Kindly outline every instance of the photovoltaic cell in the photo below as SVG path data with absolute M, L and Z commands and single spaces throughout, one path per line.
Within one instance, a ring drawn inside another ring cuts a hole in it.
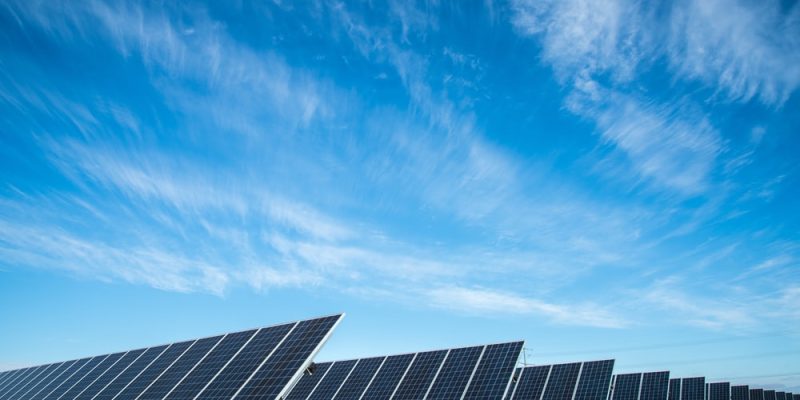
M 605 400 L 608 395 L 614 363 L 614 359 L 606 360 L 584 362 L 581 370 L 576 392 L 573 400 Z
M 295 323 L 260 329 L 244 348 L 231 361 L 199 396 L 197 400 L 230 399 L 252 374 L 266 357 L 273 351 L 278 344 L 289 332 Z
M 490 398 L 497 399 L 501 399 L 505 396 L 513 374 L 515 366 L 519 358 L 524 342 L 516 342 L 488 345 L 485 350 L 480 360 L 465 394 L 463 399 L 485 399 Z
M 667 400 L 668 396 L 669 382 L 669 371 L 661 371 L 657 372 L 653 372 L 643 373 L 641 387 L 639 395 L 639 400 Z
M 552 366 L 535 366 L 533 367 L 527 367 L 520 369 L 520 373 L 514 390 L 512 399 L 527 400 L 537 400 L 541 397 L 547 378 Z
M 776 396 L 775 393 L 777 393 L 773 390 L 764 390 L 763 393 L 764 400 L 776 400 Z
M 255 334 L 256 330 L 240 332 L 227 335 L 194 367 L 172 391 L 167 397 L 168 400 L 189 400 L 193 399 L 233 356 L 240 350 L 249 339 Z
M 371 358 L 361 359 L 350 374 L 350 375 L 341 387 L 335 397 L 336 400 L 358 400 L 381 365 L 385 357 L 375 357 Z
M 221 340 L 223 336 L 215 336 L 197 340 L 192 346 L 158 377 L 138 398 L 141 400 L 161 400 L 165 398 L 171 390 L 202 358 Z
M 340 361 L 336 362 L 330 367 L 325 375 L 319 383 L 313 390 L 308 398 L 310 400 L 331 400 L 355 366 L 358 360 L 348 360 L 346 361 Z
M 705 377 L 694 377 L 692 378 L 683 378 L 681 384 L 681 400 L 705 400 Z
M 668 400 L 680 400 L 681 388 L 681 378 L 673 378 L 675 379 L 670 379 L 669 383 L 669 387 Z
M 42 398 L 48 394 L 64 381 L 67 377 L 71 376 L 82 364 L 89 361 L 88 357 L 87 359 L 75 360 L 64 362 L 59 369 L 61 371 L 51 379 L 49 379 L 46 383 L 42 384 L 41 382 L 25 397 L 38 400 Z
M 163 352 L 167 349 L 168 345 L 149 348 L 124 371 L 120 375 L 115 378 L 103 389 L 95 396 L 93 400 L 111 400 L 116 396 L 138 376 Z M 145 388 L 143 386 L 141 390 Z
M 315 365 L 314 373 L 305 373 L 286 398 L 286 400 L 305 400 L 311 393 L 327 372 L 327 370 L 331 367 L 332 363 L 329 362 L 325 363 L 320 363 Z
M 107 356 L 98 356 L 91 359 L 74 372 L 73 374 L 65 380 L 55 389 L 49 394 L 44 397 L 45 400 L 55 400 L 60 398 L 64 393 L 70 389 L 84 376 L 95 368 Z
M 16 378 L 16 376 L 22 372 L 22 369 L 16 369 L 18 370 L 6 371 L 3 374 L 2 380 L 0 380 L 0 393 L 3 393 L 11 382 L 13 382 Z
M 83 376 L 80 380 L 75 383 L 75 385 L 62 395 L 62 399 L 75 399 L 79 395 L 108 369 L 116 363 L 125 353 L 115 353 L 107 356 L 93 369 Z
M 434 351 L 418 353 L 409 370 L 399 385 L 392 399 L 407 400 L 420 399 L 424 397 L 430 387 L 433 380 L 444 360 L 447 353 L 446 349 L 445 350 Z
M 96 395 L 124 370 L 146 350 L 144 349 L 138 349 L 126 353 L 111 367 L 106 371 L 90 385 L 86 388 L 87 389 L 76 398 L 79 400 L 91 400 Z
M 113 399 L 115 400 L 134 400 L 176 360 L 195 342 L 193 341 L 187 341 L 172 344 L 156 359 L 148 366 L 126 387 Z
M 749 387 L 746 385 L 737 385 L 735 386 L 731 386 L 731 400 L 750 400 L 749 391 Z
M 473 371 L 485 346 L 476 346 L 449 350 L 450 352 L 434 382 L 428 395 L 427 399 L 432 400 L 460 398 L 466 388 Z
M 785 392 L 776 391 L 776 400 L 785 400 Z
M 41 381 L 46 380 L 50 373 L 57 368 L 58 364 L 51 364 L 39 369 L 38 371 L 25 381 L 18 384 L 13 389 L 9 390 L 3 398 L 14 399 L 19 398 L 29 390 Z
M 763 389 L 750 389 L 750 400 L 765 400 L 764 397 L 764 393 Z
M 542 399 L 545 400 L 571 400 L 579 374 L 581 363 L 570 363 L 554 365 L 549 376 Z
M 299 322 L 294 329 L 277 349 L 253 375 L 235 398 L 240 399 L 253 399 L 276 398 L 284 391 L 301 369 L 310 363 L 310 359 L 317 350 L 324 339 L 340 319 L 341 315 L 334 316 Z
M 364 400 L 371 400 L 388 399 L 391 395 L 412 361 L 414 354 L 402 354 L 388 357 L 374 378 L 372 382 L 368 387 L 362 398 Z
M 619 374 L 614 378 L 614 382 L 612 390 L 612 400 L 637 400 L 638 398 L 642 374 L 640 373 L 634 373 L 630 374 Z
M 21 370 L 20 374 L 11 381 L 0 393 L 0 399 L 5 399 L 6 395 L 14 391 L 16 387 L 29 379 L 35 374 L 38 367 L 31 367 Z
M 709 398 L 706 400 L 730 400 L 730 382 L 718 382 L 714 383 L 709 383 Z

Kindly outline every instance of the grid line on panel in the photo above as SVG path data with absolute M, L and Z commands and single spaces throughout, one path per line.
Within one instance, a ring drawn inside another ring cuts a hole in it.
M 271 349 L 268 355 L 264 359 L 260 361 L 255 369 L 251 373 L 247 375 L 243 384 L 237 388 L 233 395 L 231 399 L 237 398 L 243 390 L 247 387 L 250 382 L 262 368 L 272 357 L 276 352 L 282 345 L 293 333 L 300 323 L 296 321 L 296 323 L 292 325 L 288 332 L 279 340 L 275 347 Z
M 435 372 L 432 380 L 426 391 L 424 397 L 423 395 L 423 400 L 427 400 L 429 394 L 438 378 L 441 371 L 450 354 L 451 350 L 447 350 L 443 360 L 442 361 L 438 367 Z
M 61 398 L 70 400 L 74 400 L 111 367 L 126 353 L 114 353 L 108 355 L 91 371 L 85 375 L 69 390 L 62 395 Z
M 415 361 L 419 353 L 415 353 L 413 356 L 411 361 L 403 373 L 398 383 L 394 388 L 389 398 L 391 400 L 406 377 L 408 373 Z
M 5 371 L 5 377 L 3 381 L 0 385 L 0 393 L 3 393 L 6 388 L 16 380 L 19 376 L 25 369 L 23 368 L 9 371 Z
M 356 360 L 356 362 L 352 369 L 349 371 L 347 375 L 339 386 L 336 391 L 330 399 L 334 399 L 339 395 L 337 394 L 341 391 L 342 387 L 345 383 L 349 379 L 353 372 L 360 362 L 362 360 Z
M 197 399 L 222 373 L 244 350 L 256 336 L 261 329 L 255 329 L 251 335 L 249 335 L 242 345 L 238 347 L 234 353 L 227 359 L 223 365 L 211 371 L 211 375 L 210 379 L 206 379 L 199 390 L 194 396 L 193 399 Z
M 360 396 L 359 395 L 358 400 L 362 400 L 374 381 L 375 379 L 383 368 L 385 364 L 388 357 L 383 357 L 383 358 L 378 368 L 370 379 Z
M 638 400 L 640 386 L 642 377 L 642 373 L 630 373 L 628 374 L 620 374 L 616 375 L 612 392 L 612 400 Z
M 148 348 L 136 361 L 117 377 L 113 379 L 110 383 L 93 398 L 93 400 L 111 400 L 121 394 L 139 378 L 149 366 L 156 362 L 172 345 L 163 345 L 161 346 Z M 132 396 L 134 399 L 138 392 Z
M 78 367 L 71 371 L 70 375 L 58 381 L 56 386 L 48 393 L 41 397 L 46 400 L 56 399 L 73 385 L 75 381 L 81 378 L 87 371 L 92 369 L 100 360 L 102 356 L 93 357 L 85 359 L 85 362 L 73 364 Z
M 674 378 L 669 380 L 669 387 L 668 400 L 680 400 L 681 394 L 681 378 Z
M 574 400 L 606 400 L 608 395 L 613 368 L 615 360 L 605 360 L 584 362 L 581 374 L 577 384 Z
M 561 364 L 553 365 L 544 391 L 542 395 L 542 399 L 547 400 L 571 400 L 574 386 L 577 384 L 577 378 L 581 363 L 570 363 L 566 364 Z
M 485 346 L 475 346 L 473 347 L 460 348 L 450 350 L 446 359 L 443 363 L 440 370 L 427 395 L 426 399 L 431 400 L 451 399 L 460 398 L 465 393 L 470 377 L 475 370 L 479 359 Z
M 43 366 L 40 368 L 26 380 L 17 384 L 15 388 L 8 391 L 3 398 L 14 399 L 23 394 L 43 380 L 56 368 L 58 364 L 49 364 Z
M 336 400 L 358 400 L 364 392 L 372 379 L 376 374 L 380 367 L 383 361 L 387 357 L 374 357 L 370 358 L 361 359 L 344 383 L 335 397 Z
M 89 358 L 76 360 L 64 362 L 60 373 L 48 382 L 34 389 L 29 397 L 31 399 L 37 400 L 46 396 L 59 385 L 76 371 L 83 363 L 88 362 Z
M 410 364 L 415 354 L 405 354 L 401 355 L 388 356 L 385 360 L 382 367 L 378 371 L 362 397 L 365 400 L 381 400 L 390 398 L 405 371 Z
M 408 371 L 398 387 L 392 399 L 405 400 L 422 399 L 428 391 L 433 381 L 434 376 L 441 366 L 447 353 L 446 349 L 445 350 L 433 351 L 418 353 Z
M 209 349 L 192 364 L 181 377 L 162 398 L 172 400 L 187 400 L 193 398 L 205 384 L 207 382 L 201 381 L 197 382 L 198 377 L 203 378 L 206 374 L 213 375 L 232 355 L 243 343 L 239 342 L 233 343 L 238 347 L 231 352 L 227 345 L 222 350 L 222 357 L 217 357 L 224 344 L 229 343 L 229 338 L 234 337 L 241 339 L 241 336 L 253 332 L 249 331 L 244 331 L 235 333 L 221 335 L 219 339 L 213 342 Z M 204 366 L 208 366 L 215 369 L 209 373 Z M 218 360 L 223 357 L 222 361 Z M 210 379 L 210 375 L 206 379 Z
M 135 400 L 175 362 L 195 343 L 195 340 L 190 340 L 169 345 L 162 353 L 147 366 L 124 388 L 114 397 L 114 399 L 125 400 Z
M 66 362 L 51 364 L 51 366 L 45 375 L 41 376 L 33 382 L 31 382 L 15 394 L 13 398 L 27 398 L 27 396 L 37 393 L 40 389 L 42 387 L 54 379 L 56 379 L 63 369 L 63 367 Z
M 681 400 L 705 400 L 705 377 L 694 377 L 692 378 L 683 378 L 681 384 Z
M 522 368 L 522 372 L 518 380 L 512 399 L 531 400 L 538 400 L 541 396 L 545 386 L 545 382 L 551 366 L 534 366 Z
M 206 388 L 197 395 L 196 399 L 231 399 L 237 391 L 278 346 L 282 339 L 286 338 L 296 323 L 290 323 L 261 329 L 257 331 L 239 353 L 235 355 Z
M 472 380 L 463 398 L 470 399 L 474 399 L 497 398 L 502 399 L 505 395 L 512 378 L 515 366 L 518 361 L 524 342 L 515 342 L 498 344 L 494 344 L 486 346 L 485 352 L 478 365 Z
M 287 396 L 285 400 L 306 400 L 317 386 L 319 382 L 323 380 L 327 372 L 333 363 L 329 362 L 317 364 L 316 365 L 313 373 L 305 373 Z
M 581 363 L 581 365 L 579 369 L 577 378 L 575 386 L 574 386 L 572 394 L 570 398 L 574 400 L 576 392 L 577 392 L 578 384 L 580 382 L 583 372 L 584 367 L 584 363 Z
M 513 399 L 517 389 L 517 385 L 522 378 L 522 376 L 524 373 L 524 368 L 522 367 L 517 367 L 513 376 L 512 380 L 512 384 L 511 391 L 507 397 L 503 398 L 509 400 Z
M 343 315 L 335 315 L 313 320 L 301 321 L 260 367 L 242 387 L 241 391 L 236 394 L 236 398 L 250 399 L 277 398 L 288 388 L 298 374 L 302 373 L 301 369 L 309 363 L 311 358 L 330 334 L 332 330 L 338 323 Z
M 26 382 L 32 377 L 36 375 L 38 370 L 42 366 L 36 366 L 23 369 L 18 377 L 0 392 L 0 399 L 5 399 L 5 396 L 10 393 L 16 391 L 17 387 Z
M 193 368 L 224 336 L 221 335 L 197 340 L 178 358 L 141 394 L 136 398 L 144 400 L 163 400 L 169 393 Z
M 77 400 L 90 400 L 94 398 L 100 393 L 113 381 L 124 372 L 144 354 L 147 350 L 147 348 L 128 351 L 115 365 L 111 367 L 100 377 L 93 383 L 79 396 Z
M 730 400 L 730 382 L 716 382 L 709 384 L 709 396 L 707 400 Z
M 657 372 L 650 372 L 642 374 L 641 387 L 638 398 L 641 400 L 667 400 L 669 393 L 669 371 L 659 371 Z
M 82 369 L 83 371 L 77 377 L 64 385 L 71 384 L 68 388 L 60 393 L 57 399 L 60 399 L 65 397 L 68 399 L 72 397 L 82 390 L 80 384 L 85 378 L 95 376 L 97 370 L 102 366 L 106 366 L 106 361 L 111 355 L 109 354 L 96 356 L 95 359 L 91 361 L 89 367 Z
M 332 364 L 332 366 L 328 368 L 327 372 L 307 398 L 309 400 L 315 399 L 326 400 L 331 400 L 341 386 L 346 378 L 355 366 L 358 360 L 348 360 L 346 361 L 338 361 Z

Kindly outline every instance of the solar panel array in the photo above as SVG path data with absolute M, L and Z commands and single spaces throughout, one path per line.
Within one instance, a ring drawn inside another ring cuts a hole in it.
M 580 362 L 542 366 L 533 366 L 517 369 L 514 382 L 509 399 L 524 400 L 528 399 L 543 400 L 603 400 L 607 398 L 611 380 L 614 360 L 603 360 L 599 361 Z
M 658 372 L 619 374 L 613 377 L 612 389 L 610 398 L 613 400 L 668 400 L 670 384 L 669 371 L 661 371 Z
M 731 396 L 731 400 L 750 400 L 750 394 L 749 386 L 745 385 L 735 385 L 730 387 Z
M 340 320 L 342 314 L 153 347 L 3 372 L 0 376 L 0 400 L 199 400 L 280 398 L 300 376 Z
M 514 370 L 523 346 L 523 342 L 504 343 L 471 347 L 322 363 L 316 364 L 314 372 L 305 374 L 286 396 L 286 400 L 411 399 L 501 399 L 506 395 Z

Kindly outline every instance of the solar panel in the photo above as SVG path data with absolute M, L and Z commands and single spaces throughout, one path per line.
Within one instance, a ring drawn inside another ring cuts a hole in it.
M 567 364 L 558 364 L 553 366 L 544 389 L 542 400 L 571 400 L 575 389 L 582 363 L 571 363 Z
M 612 400 L 637 400 L 639 395 L 639 390 L 641 385 L 642 373 L 632 373 L 630 374 L 619 374 L 615 376 L 612 391 Z
M 396 391 L 392 399 L 405 400 L 410 400 L 424 398 L 429 388 L 445 359 L 448 352 L 445 350 L 434 351 L 418 353 L 411 366 Z
M 773 390 L 764 390 L 763 392 L 763 396 L 764 400 L 776 400 L 776 392 Z
M 518 360 L 524 344 L 524 341 L 507 343 L 488 345 L 483 353 L 465 394 L 463 399 L 484 399 L 489 398 L 502 399 L 506 394 L 511 381 L 515 366 Z
M 579 379 L 573 400 L 605 400 L 608 395 L 614 363 L 614 359 L 606 360 L 584 362 L 582 366 Z
M 793 394 L 793 400 L 800 400 L 800 394 Z
M 705 377 L 694 377 L 692 378 L 683 378 L 681 384 L 681 400 L 705 400 Z
M 427 399 L 435 400 L 459 398 L 463 394 L 476 367 L 485 346 L 476 346 L 456 349 L 451 349 L 428 393 Z
M 307 400 L 321 400 L 334 398 L 340 388 L 358 362 L 358 360 L 348 360 L 333 363 L 322 380 L 313 390 Z
M 403 355 L 397 355 L 388 357 L 367 388 L 362 398 L 363 400 L 382 399 L 390 398 L 394 390 L 408 368 L 415 354 L 405 354 Z
M 326 363 L 315 364 L 314 368 L 312 373 L 307 372 L 297 383 L 286 398 L 286 400 L 305 400 L 317 386 L 333 363 L 328 362 Z
M 189 400 L 247 398 L 276 398 L 281 396 L 300 375 L 343 315 L 332 316 L 165 345 L 110 354 L 10 371 L 0 372 L 0 400 Z
M 658 372 L 652 372 L 644 373 L 642 377 L 642 384 L 639 393 L 639 400 L 667 400 L 668 395 L 669 377 L 669 371 L 660 371 Z
M 764 400 L 764 394 L 763 389 L 750 389 L 750 400 Z
M 776 397 L 776 400 L 785 400 L 785 392 L 776 391 L 775 393 Z
M 735 386 L 731 386 L 731 400 L 750 400 L 749 391 L 749 387 L 746 385 L 737 385 Z
M 360 359 L 358 363 L 340 388 L 335 397 L 336 400 L 358 400 L 384 361 L 385 357 L 374 357 L 372 358 Z
M 543 391 L 549 374 L 551 370 L 552 366 L 536 366 L 532 367 L 519 368 L 520 370 L 514 390 L 510 398 L 514 399 L 531 400 L 538 400 L 541 396 Z
M 709 395 L 708 400 L 730 400 L 730 382 L 716 382 L 709 384 Z
M 681 390 L 681 378 L 674 378 L 669 380 L 669 387 L 668 400 L 680 400 Z

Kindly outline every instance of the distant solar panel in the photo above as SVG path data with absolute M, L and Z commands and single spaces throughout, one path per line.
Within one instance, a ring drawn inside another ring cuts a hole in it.
M 793 400 L 800 400 L 800 394 L 793 394 L 792 397 L 793 395 Z
M 546 398 L 577 400 L 606 400 L 609 396 L 614 360 L 602 360 L 577 363 L 560 364 L 549 366 L 536 366 L 526 367 L 518 370 L 516 382 L 510 392 L 509 399 L 522 400 L 538 400 Z
M 763 389 L 750 389 L 750 400 L 765 400 L 764 397 L 764 393 Z
M 660 371 L 658 372 L 652 372 L 644 373 L 642 379 L 642 385 L 640 391 L 639 400 L 667 400 L 668 396 L 669 376 L 669 371 Z
M 305 374 L 286 398 L 290 400 L 301 400 L 415 399 L 460 399 L 464 398 L 501 399 L 508 388 L 515 365 L 522 350 L 523 341 L 499 344 L 378 357 L 334 362 L 327 373 L 320 377 Z M 343 366 L 338 372 L 333 373 L 337 365 Z M 307 389 L 312 385 L 317 388 L 312 390 Z
M 763 392 L 764 400 L 776 400 L 776 391 L 774 390 L 764 390 Z
M 548 365 L 546 366 L 537 366 L 521 368 L 518 369 L 517 380 L 511 395 L 510 399 L 518 399 L 539 400 L 542 394 L 550 372 L 553 366 Z
M 607 398 L 614 364 L 614 359 L 607 360 L 584 362 L 582 366 L 579 379 L 573 400 L 598 400 Z
M 571 399 L 578 380 L 580 370 L 582 363 L 570 363 L 568 364 L 562 364 L 554 365 L 551 371 L 543 393 L 542 400 L 569 400 Z
M 668 400 L 680 400 L 681 390 L 681 378 L 674 378 L 669 380 L 669 387 Z
M 705 377 L 694 377 L 692 378 L 683 378 L 681 384 L 681 396 L 680 400 L 705 400 Z
M 736 385 L 731 387 L 731 400 L 750 400 L 750 391 L 748 385 Z
M 286 400 L 305 400 L 316 387 L 326 374 L 333 363 L 329 362 L 325 363 L 316 364 L 312 370 L 306 371 L 306 373 L 296 384 L 291 390 L 289 394 L 287 395 Z
M 709 384 L 709 393 L 708 400 L 730 400 L 730 382 L 716 382 Z
M 10 371 L 0 372 L 0 400 L 185 400 L 249 398 L 278 398 L 297 380 L 341 318 L 341 314 L 332 316 L 177 343 Z
M 776 398 L 776 400 L 785 400 L 785 392 L 777 391 L 775 392 Z
M 637 400 L 639 395 L 639 391 L 641 383 L 642 373 L 633 373 L 631 374 L 620 374 L 616 375 L 613 381 L 612 394 L 612 400 Z

